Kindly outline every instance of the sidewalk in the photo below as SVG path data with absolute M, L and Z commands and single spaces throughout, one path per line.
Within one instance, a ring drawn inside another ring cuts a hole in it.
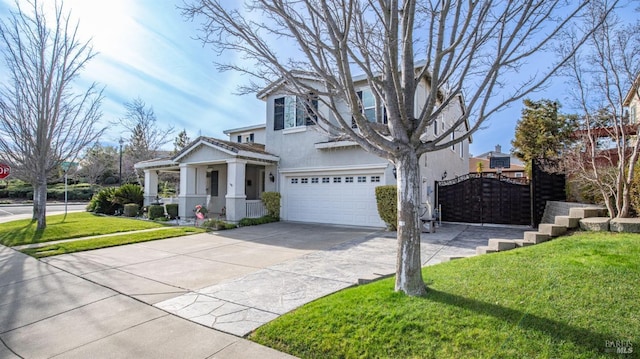
M 214 330 L 183 319 L 102 286 L 66 272 L 6 247 L 0 245 L 0 358 L 80 358 L 95 357 L 175 358 L 179 357 L 198 358 L 208 358 L 212 356 L 219 358 L 257 357 L 264 358 L 292 358 L 290 356 L 237 337 Z

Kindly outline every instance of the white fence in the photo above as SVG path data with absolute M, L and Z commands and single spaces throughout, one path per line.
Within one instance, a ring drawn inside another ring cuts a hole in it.
M 246 217 L 249 218 L 258 218 L 266 215 L 268 213 L 267 212 L 266 208 L 261 200 L 247 200 L 246 203 Z

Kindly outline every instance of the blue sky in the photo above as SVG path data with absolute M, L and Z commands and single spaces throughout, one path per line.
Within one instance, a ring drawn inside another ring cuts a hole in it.
M 192 139 L 200 134 L 224 139 L 223 130 L 252 125 L 264 122 L 265 105 L 253 95 L 238 96 L 234 94 L 238 85 L 248 82 L 247 78 L 231 72 L 218 72 L 214 65 L 217 53 L 193 39 L 197 34 L 197 23 L 186 22 L 175 6 L 183 1 L 168 0 L 64 0 L 65 8 L 72 11 L 72 16 L 80 20 L 80 30 L 83 37 L 91 39 L 94 50 L 99 53 L 88 65 L 83 73 L 80 85 L 85 86 L 94 81 L 105 86 L 103 107 L 103 125 L 109 127 L 100 142 L 115 145 L 122 135 L 121 128 L 112 124 L 124 115 L 124 103 L 138 97 L 154 108 L 160 127 L 171 125 L 176 127 L 176 134 L 184 128 Z M 502 145 L 503 153 L 510 149 L 516 122 L 520 116 L 521 104 L 516 104 L 485 123 L 485 128 L 474 134 L 470 153 L 477 154 L 492 150 L 496 144 Z M 531 99 L 550 98 L 566 104 L 566 85 L 560 80 L 556 80 L 542 92 L 530 95 Z M 0 0 L 0 17 L 5 18 L 9 9 L 14 6 L 14 0 Z M 225 52 L 225 62 L 234 55 Z

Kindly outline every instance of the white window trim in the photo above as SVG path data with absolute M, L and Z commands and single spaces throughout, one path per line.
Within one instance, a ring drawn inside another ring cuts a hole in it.
M 307 131 L 307 126 L 297 126 L 299 127 L 284 128 L 282 133 L 285 134 L 289 134 L 303 132 Z

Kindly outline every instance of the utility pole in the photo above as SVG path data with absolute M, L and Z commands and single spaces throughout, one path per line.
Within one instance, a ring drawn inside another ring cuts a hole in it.
M 119 176 L 118 185 L 121 186 L 122 184 L 122 158 L 123 154 L 122 149 L 124 142 L 124 141 L 121 136 L 119 140 Z

